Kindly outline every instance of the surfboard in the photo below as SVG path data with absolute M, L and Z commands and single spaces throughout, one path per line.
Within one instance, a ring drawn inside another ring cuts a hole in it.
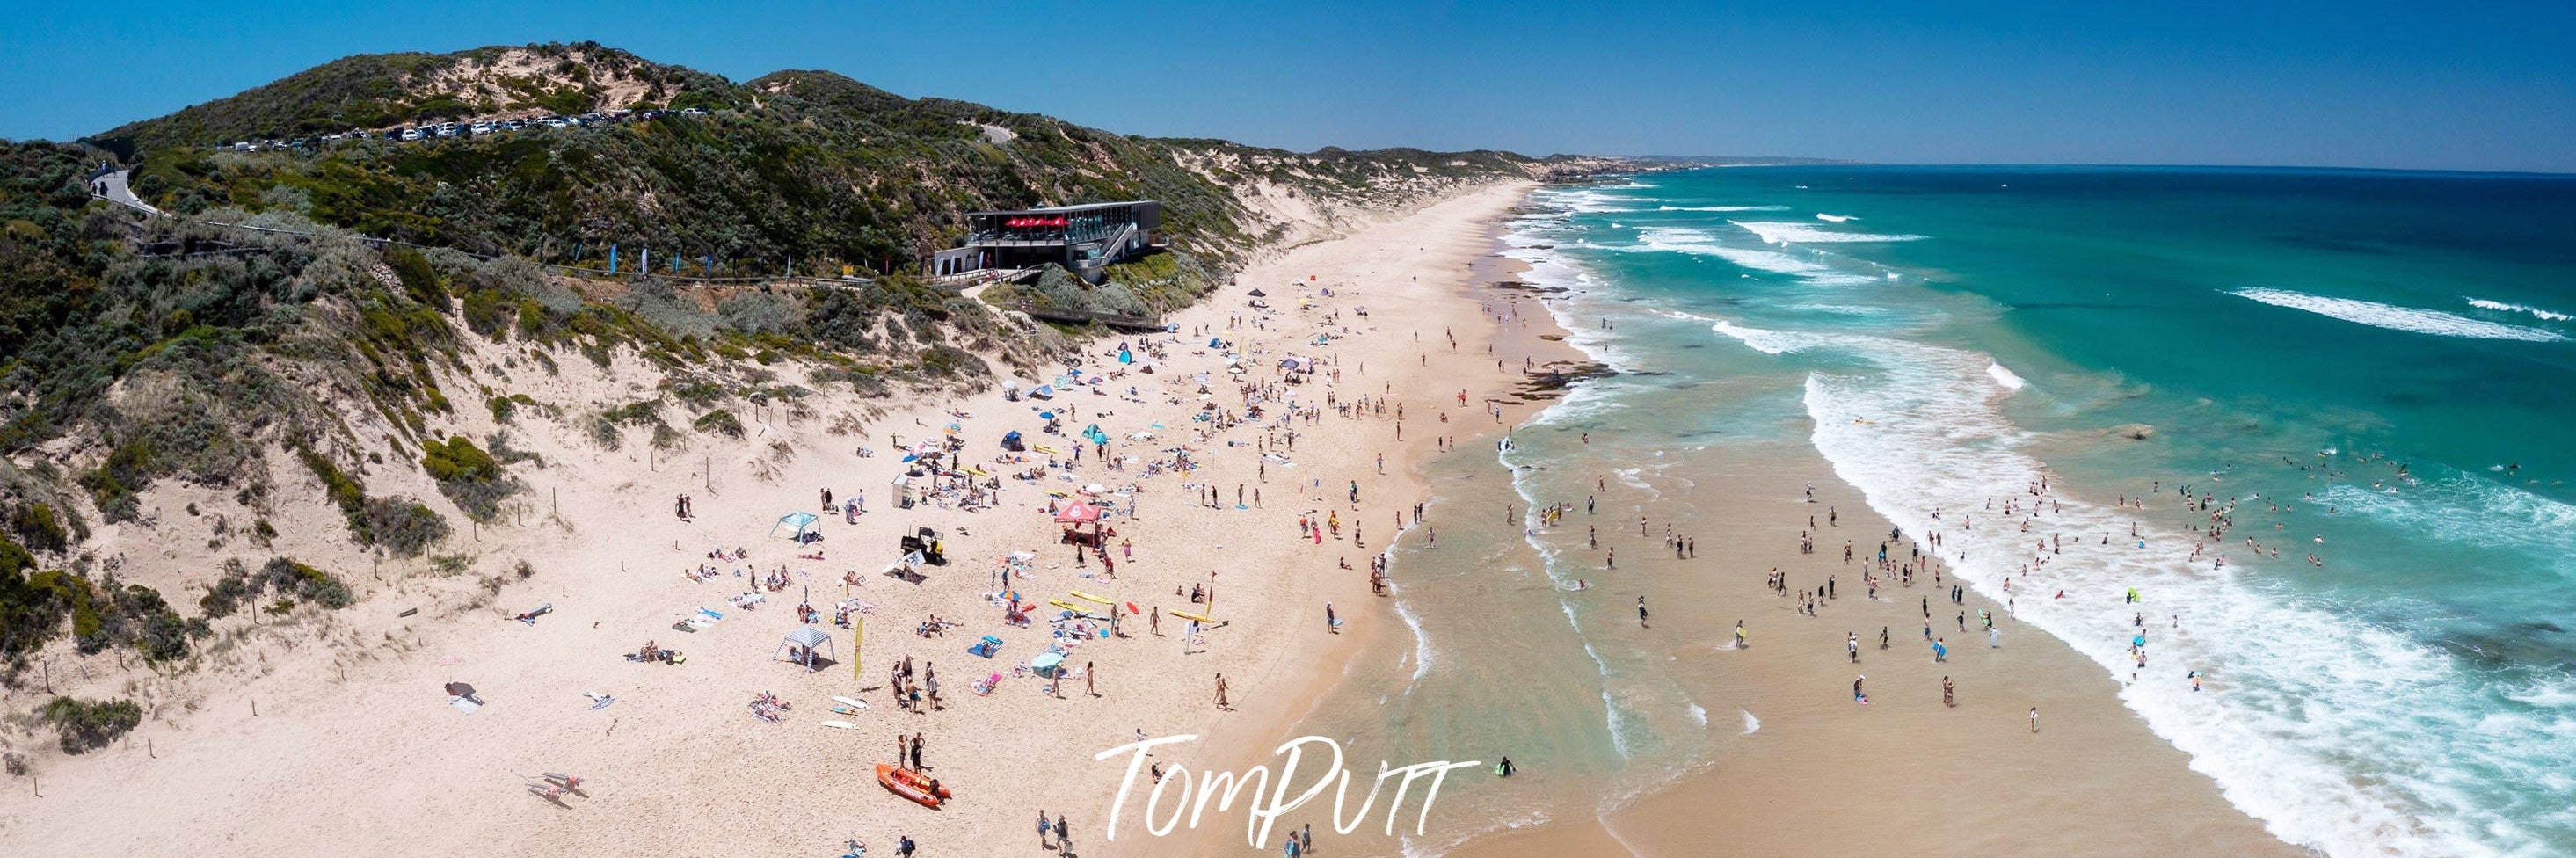
M 1114 604 L 1111 600 L 1079 590 L 1072 590 L 1071 595 L 1081 599 L 1106 605 Z
M 831 699 L 839 703 L 863 710 L 869 708 L 867 703 L 854 698 L 839 696 L 834 696 Z
M 1078 613 L 1088 612 L 1088 608 L 1066 601 L 1060 598 L 1050 598 L 1049 604 L 1060 608 Z
M 1204 615 L 1189 613 L 1178 610 L 1173 610 L 1168 613 L 1174 616 L 1184 619 L 1193 620 L 1201 622 L 1214 622 L 1213 618 Z
M 822 726 L 843 729 L 856 729 L 857 725 L 847 721 L 832 720 L 821 722 Z

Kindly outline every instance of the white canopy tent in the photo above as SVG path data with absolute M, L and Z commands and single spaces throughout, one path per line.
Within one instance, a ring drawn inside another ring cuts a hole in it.
M 823 649 L 830 648 L 831 652 L 826 661 L 837 661 L 837 649 L 831 637 L 826 633 L 811 626 L 800 626 L 787 634 L 773 654 L 773 660 L 785 657 L 803 664 L 809 672 L 815 670 L 816 659 Z

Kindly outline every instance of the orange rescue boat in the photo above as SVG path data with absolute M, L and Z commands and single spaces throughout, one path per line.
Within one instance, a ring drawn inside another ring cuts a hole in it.
M 938 809 L 951 792 L 943 786 L 934 787 L 933 783 L 926 775 L 889 764 L 876 764 L 877 780 L 891 792 L 926 807 Z

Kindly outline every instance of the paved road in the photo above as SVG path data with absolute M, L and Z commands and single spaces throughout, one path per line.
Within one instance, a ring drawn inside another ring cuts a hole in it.
M 112 201 L 157 216 L 163 212 L 145 203 L 133 194 L 128 184 L 129 170 L 120 170 L 105 175 L 97 181 L 105 187 L 103 196 Z

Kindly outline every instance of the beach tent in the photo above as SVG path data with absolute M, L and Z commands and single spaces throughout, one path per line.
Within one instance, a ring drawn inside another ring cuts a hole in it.
M 1006 433 L 1001 440 L 1001 447 L 1008 451 L 1021 452 L 1026 449 L 1020 432 L 1013 430 Z
M 1074 500 L 1062 508 L 1055 516 L 1055 520 L 1060 523 L 1085 523 L 1098 522 L 1102 516 L 1100 508 L 1080 500 Z
M 814 514 L 799 511 L 790 513 L 781 517 L 774 525 L 769 535 L 774 537 L 777 530 L 783 527 L 791 529 L 791 537 L 803 542 L 807 533 L 819 534 L 816 524 L 819 519 Z
M 1095 423 L 1087 426 L 1082 432 L 1083 436 L 1090 439 L 1096 444 L 1107 444 L 1109 439 L 1105 432 Z
M 1257 298 L 1266 297 L 1266 293 L 1258 288 L 1256 288 L 1247 293 L 1248 296 Z
M 1027 395 L 1031 398 L 1044 400 L 1049 399 L 1055 394 L 1055 390 L 1052 385 L 1042 384 L 1030 391 Z
M 815 661 L 823 648 L 830 647 L 834 651 L 824 660 L 837 661 L 837 648 L 828 634 L 811 626 L 801 626 L 787 633 L 773 655 L 773 660 L 792 654 L 802 655 L 796 659 L 810 671 L 815 670 Z

